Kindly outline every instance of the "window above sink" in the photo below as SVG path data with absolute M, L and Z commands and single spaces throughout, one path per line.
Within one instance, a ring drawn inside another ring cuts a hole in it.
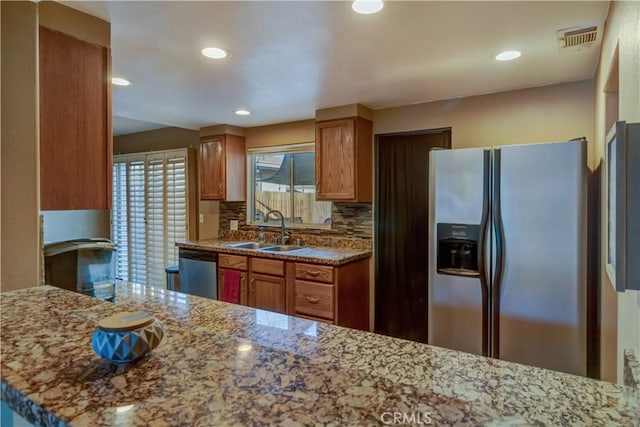
M 255 225 L 280 226 L 280 221 L 274 217 L 270 217 L 265 224 L 265 216 L 268 211 L 275 210 L 281 211 L 287 228 L 291 227 L 316 228 L 330 228 L 332 203 L 323 201 L 316 201 L 315 152 L 315 143 L 305 143 L 285 146 L 252 149 L 248 150 L 248 171 L 249 190 L 247 208 L 247 223 Z

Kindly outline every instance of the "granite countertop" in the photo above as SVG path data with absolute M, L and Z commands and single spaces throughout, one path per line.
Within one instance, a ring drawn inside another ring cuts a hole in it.
M 372 252 L 368 250 L 311 246 L 287 252 L 273 252 L 262 250 L 246 249 L 234 248 L 233 245 L 247 242 L 216 239 L 196 241 L 190 240 L 176 243 L 176 246 L 186 249 L 191 249 L 233 254 L 296 261 L 332 265 L 340 265 L 370 257 Z
M 28 420 L 42 425 L 119 426 L 299 425 L 320 424 L 343 425 L 387 425 L 396 412 L 410 421 L 440 425 L 633 425 L 629 401 L 622 386 L 334 326 L 298 318 L 134 284 L 119 283 L 115 304 L 48 286 L 1 294 L 1 399 Z M 100 319 L 114 313 L 143 309 L 163 321 L 166 336 L 158 347 L 144 359 L 133 364 L 114 365 L 97 357 L 91 349 L 91 335 Z

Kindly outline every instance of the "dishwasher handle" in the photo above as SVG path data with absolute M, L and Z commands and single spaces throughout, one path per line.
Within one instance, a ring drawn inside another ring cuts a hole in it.
M 217 262 L 217 252 L 211 252 L 192 250 L 188 250 L 180 249 L 179 254 L 179 258 L 211 262 Z

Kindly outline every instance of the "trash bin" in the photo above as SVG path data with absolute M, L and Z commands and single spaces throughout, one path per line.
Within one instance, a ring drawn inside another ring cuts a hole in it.
M 179 280 L 179 266 L 175 265 L 174 266 L 170 266 L 165 269 L 166 275 L 167 289 L 174 291 L 180 291 Z
M 115 255 L 116 247 L 109 239 L 97 238 L 87 238 L 44 244 L 45 264 L 45 283 L 51 285 L 106 300 L 113 300 L 115 281 Z

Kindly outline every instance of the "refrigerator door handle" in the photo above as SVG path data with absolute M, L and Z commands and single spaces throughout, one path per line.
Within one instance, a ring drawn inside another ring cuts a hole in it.
M 492 338 L 491 353 L 491 357 L 500 358 L 499 344 L 500 330 L 500 307 L 502 280 L 504 275 L 505 261 L 505 236 L 501 213 L 501 196 L 500 192 L 501 182 L 501 150 L 496 148 L 494 152 L 493 183 L 493 196 L 492 215 L 496 238 L 496 257 L 494 277 L 492 282 L 491 297 L 491 332 Z
M 483 180 L 483 202 L 481 222 L 478 246 L 478 266 L 481 285 L 482 299 L 482 356 L 489 356 L 490 331 L 489 324 L 489 273 L 487 270 L 487 243 L 489 230 L 490 208 L 490 204 L 491 184 L 490 179 L 491 163 L 490 150 L 484 150 L 483 157 L 484 157 Z

